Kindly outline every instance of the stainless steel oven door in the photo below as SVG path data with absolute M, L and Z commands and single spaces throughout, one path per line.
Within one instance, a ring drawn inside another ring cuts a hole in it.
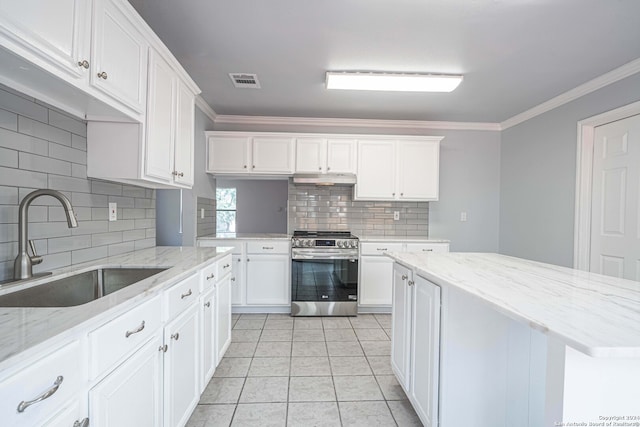
M 333 258 L 305 256 L 292 257 L 292 281 L 292 301 L 309 301 L 332 302 L 338 301 L 351 302 L 357 302 L 358 257 L 340 257 L 334 254 Z

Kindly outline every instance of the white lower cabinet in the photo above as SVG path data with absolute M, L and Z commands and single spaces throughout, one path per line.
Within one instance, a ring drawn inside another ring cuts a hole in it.
M 231 342 L 231 279 L 229 275 L 222 279 L 216 284 L 215 300 L 216 304 L 215 311 L 215 328 L 216 332 L 215 341 L 216 366 L 218 365 Z
M 201 326 L 201 352 L 202 356 L 201 375 L 202 379 L 200 385 L 201 393 L 206 387 L 213 375 L 216 367 L 217 356 L 215 344 L 216 328 L 215 293 L 215 287 L 204 293 L 200 300 Z
M 398 381 L 405 391 L 418 416 L 425 427 L 438 426 L 440 335 L 440 310 L 441 302 L 440 287 L 419 276 L 414 275 L 412 271 L 396 263 L 394 269 L 392 325 L 392 349 L 391 364 Z
M 62 410 L 52 418 L 46 422 L 45 421 L 44 427 L 89 427 L 90 422 L 89 417 L 86 416 L 86 399 L 82 399 L 82 401 L 78 400 L 73 402 Z
M 362 242 L 360 246 L 359 306 L 365 310 L 369 308 L 377 308 L 390 309 L 392 302 L 393 264 L 393 260 L 383 254 L 390 252 L 449 252 L 449 244 L 444 242 L 416 242 L 379 240 L 381 241 Z
M 249 254 L 247 260 L 247 304 L 252 305 L 277 305 L 290 303 L 289 291 L 289 277 L 290 259 L 289 255 L 265 255 Z
M 162 377 L 163 355 L 162 348 L 163 342 L 161 333 L 159 332 L 132 356 L 89 391 L 90 427 L 109 427 L 113 426 L 124 427 L 154 427 L 162 425 Z
M 180 427 L 185 425 L 198 402 L 200 396 L 199 343 L 199 305 L 194 303 L 176 318 L 164 327 L 164 343 L 167 347 L 164 353 L 164 400 L 163 404 L 164 410 L 164 427 Z

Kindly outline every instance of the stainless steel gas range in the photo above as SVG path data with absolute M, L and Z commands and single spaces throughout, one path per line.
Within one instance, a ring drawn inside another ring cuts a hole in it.
M 349 232 L 295 231 L 292 240 L 291 297 L 292 295 L 291 316 L 357 316 L 358 266 L 358 238 Z

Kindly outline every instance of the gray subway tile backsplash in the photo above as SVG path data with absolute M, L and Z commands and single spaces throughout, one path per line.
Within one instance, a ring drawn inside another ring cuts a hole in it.
M 353 201 L 353 187 L 336 186 L 332 187 L 324 187 L 300 185 L 295 185 L 289 182 L 289 232 L 296 230 L 315 230 L 348 231 L 361 236 L 374 236 L 405 237 L 409 236 L 428 237 L 428 218 L 429 206 L 428 202 L 371 201 Z M 400 212 L 400 221 L 393 220 L 394 211 Z
M 13 261 L 17 253 L 18 204 L 23 197 L 35 189 L 50 188 L 59 190 L 70 199 L 78 218 L 79 228 L 68 229 L 65 214 L 58 201 L 50 197 L 40 197 L 33 202 L 29 214 L 29 239 L 33 239 L 39 254 L 44 256 L 43 263 L 34 267 L 34 271 L 46 271 L 107 256 L 130 252 L 137 249 L 155 246 L 155 191 L 145 188 L 91 179 L 86 176 L 86 123 L 40 103 L 9 88 L 0 85 L 0 246 L 0 281 L 10 279 L 13 273 Z M 118 222 L 108 222 L 108 202 L 118 202 Z

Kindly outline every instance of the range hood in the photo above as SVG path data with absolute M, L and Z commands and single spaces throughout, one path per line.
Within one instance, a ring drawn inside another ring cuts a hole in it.
M 325 186 L 339 185 L 346 186 L 351 186 L 356 184 L 356 174 L 293 174 L 293 183 L 296 184 L 312 185 Z

